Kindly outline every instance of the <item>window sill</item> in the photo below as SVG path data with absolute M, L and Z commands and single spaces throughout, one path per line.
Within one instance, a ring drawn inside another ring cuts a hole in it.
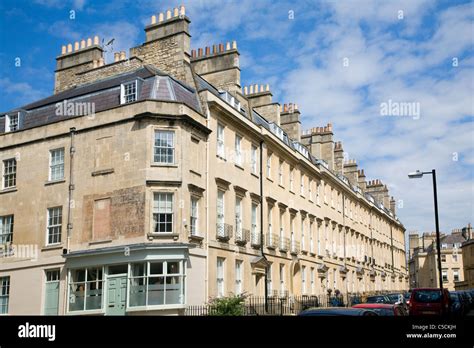
M 62 179 L 56 180 L 46 181 L 44 185 L 47 186 L 49 186 L 61 183 L 65 183 L 67 181 L 64 178 Z
M 300 194 L 301 197 L 305 199 L 306 198 L 304 194 Z
M 235 163 L 235 165 L 234 163 L 235 167 L 240 168 L 238 169 L 244 170 L 244 169 L 241 164 Z
M 46 245 L 41 248 L 41 251 L 45 251 L 52 250 L 62 249 L 63 248 L 63 244 L 61 243 L 57 244 L 54 244 Z
M 110 174 L 114 173 L 114 168 L 110 168 L 108 169 L 100 170 L 92 172 L 91 174 L 93 177 L 98 176 Z
M 163 233 L 151 232 L 153 233 L 148 233 L 148 235 L 147 235 L 149 239 L 167 239 L 172 238 L 175 240 L 177 240 L 179 236 L 179 234 L 177 233 Z
M 0 190 L 0 194 L 4 194 L 12 192 L 16 192 L 17 190 L 17 188 L 15 187 L 10 187 L 12 188 L 7 188 Z
M 179 166 L 176 164 L 170 164 L 162 163 L 164 164 L 156 163 L 151 163 L 150 167 L 163 167 L 176 168 Z
M 132 307 L 128 307 L 125 312 L 136 312 L 143 311 L 162 310 L 181 309 L 185 309 L 187 305 L 181 304 L 167 304 L 169 305 L 140 306 Z
M 291 189 L 289 191 L 291 194 L 295 194 L 295 192 Z M 281 186 L 280 184 L 279 186 Z
M 285 189 L 285 187 L 281 184 L 279 184 L 277 185 L 283 189 Z
M 205 238 L 204 237 L 200 235 L 189 235 L 188 238 L 189 236 L 189 240 L 196 241 L 200 242 L 201 241 Z
M 226 158 L 220 155 L 216 154 L 216 157 L 221 160 L 226 162 L 228 160 Z
M 65 314 L 67 315 L 104 315 L 104 310 L 102 309 L 98 309 L 100 310 L 87 310 L 69 311 Z
M 101 244 L 108 243 L 112 242 L 112 239 L 107 239 L 103 240 L 91 241 L 87 244 L 92 245 Z
M 259 178 L 259 175 L 255 173 L 252 173 L 250 174 L 256 178 Z
M 274 182 L 272 178 L 268 177 L 266 179 L 271 182 L 273 183 Z

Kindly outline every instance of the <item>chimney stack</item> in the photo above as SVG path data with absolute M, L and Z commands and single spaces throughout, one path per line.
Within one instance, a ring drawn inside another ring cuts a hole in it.
M 201 47 L 197 50 L 202 54 L 192 55 L 191 62 L 194 71 L 216 87 L 231 92 L 236 92 L 241 90 L 240 79 L 239 53 L 237 49 L 237 43 L 235 41 L 224 44 L 214 45 L 213 46 L 212 54 L 210 47 L 205 47 L 205 52 L 203 55 Z
M 327 162 L 330 170 L 333 171 L 335 167 L 334 152 L 334 148 L 333 133 L 332 124 L 328 123 L 326 127 L 314 127 L 307 131 L 301 136 L 301 140 L 302 144 L 307 146 L 311 154 L 317 158 L 323 160 Z
M 358 186 L 358 168 L 357 164 L 355 160 L 350 160 L 343 164 L 343 170 L 344 174 L 352 185 L 354 186 Z
M 289 103 L 288 105 L 284 104 L 283 108 L 283 112 L 280 113 L 280 126 L 288 135 L 291 139 L 296 141 L 301 142 L 301 129 L 300 112 L 298 108 L 297 104 Z
M 76 75 L 84 71 L 94 68 L 94 62 L 103 59 L 103 50 L 99 43 L 99 37 L 95 35 L 93 42 L 91 38 L 74 43 L 74 47 L 71 43 L 62 46 L 60 55 L 56 59 L 55 83 L 54 92 L 55 94 L 74 87 L 78 82 Z
M 334 171 L 339 174 L 343 175 L 344 159 L 344 153 L 343 149 L 342 142 L 339 141 L 334 144 Z

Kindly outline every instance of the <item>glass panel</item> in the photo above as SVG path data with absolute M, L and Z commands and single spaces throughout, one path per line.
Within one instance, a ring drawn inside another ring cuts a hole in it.
M 155 263 L 151 263 L 150 266 L 150 274 L 163 274 L 163 262 L 159 262 Z
M 166 277 L 166 304 L 181 304 L 182 302 L 182 295 L 181 297 L 182 291 L 181 281 L 182 277 L 180 276 L 173 276 L 171 277 Z
M 164 281 L 164 277 L 149 277 L 148 286 L 148 305 L 160 305 L 164 304 L 164 294 L 165 288 Z
M 108 275 L 121 274 L 127 274 L 128 270 L 128 265 L 126 264 L 122 264 L 124 265 L 119 265 L 109 266 L 108 269 Z
M 167 265 L 167 274 L 178 274 L 180 273 L 179 266 L 179 262 L 169 262 L 168 260 Z

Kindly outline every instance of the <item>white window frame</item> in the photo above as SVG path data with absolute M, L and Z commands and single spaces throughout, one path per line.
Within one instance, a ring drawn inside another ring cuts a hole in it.
M 199 198 L 191 195 L 190 219 L 190 234 L 193 236 L 199 236 Z
M 309 193 L 309 199 L 312 203 L 313 201 L 313 193 L 312 188 L 313 184 L 313 180 L 309 179 L 308 187 Z
M 314 267 L 311 267 L 310 272 L 310 281 L 311 295 L 315 295 L 315 271 Z
M 13 242 L 14 224 L 14 214 L 10 215 L 0 216 L 0 245 L 1 245 Z
M 10 276 L 3 276 L 1 277 L 0 278 L 0 315 L 4 314 L 8 314 L 9 310 L 9 306 L 10 284 Z
M 225 294 L 225 258 L 217 257 L 216 269 L 216 273 L 217 293 L 217 297 L 223 297 Z
M 291 169 L 290 167 L 290 191 L 294 192 L 294 170 L 296 170 L 292 167 Z
M 224 159 L 225 157 L 225 128 L 222 124 L 218 123 L 217 126 L 217 156 L 218 156 Z
M 175 230 L 174 221 L 174 202 L 175 198 L 174 196 L 174 192 L 164 191 L 154 191 L 153 194 L 153 207 L 152 212 L 153 216 L 152 220 L 153 222 L 153 226 L 152 233 L 157 234 L 173 234 Z M 160 214 L 170 215 L 166 217 L 165 222 L 160 222 Z M 166 231 L 167 225 L 171 225 L 171 231 Z M 165 225 L 165 231 L 160 231 L 161 225 Z M 165 200 L 162 199 L 165 198 Z
M 235 201 L 235 228 L 236 236 L 240 239 L 242 239 L 243 235 L 243 228 L 242 224 L 243 218 L 243 213 L 242 209 L 243 205 L 243 198 L 237 195 Z
M 235 154 L 235 164 L 242 166 L 242 143 L 243 137 L 237 134 L 235 134 L 235 150 L 234 148 Z
M 258 148 L 254 145 L 252 143 L 251 148 L 251 163 L 252 173 L 256 175 L 258 174 L 258 161 L 257 156 Z
M 460 281 L 460 276 L 459 269 L 453 269 L 453 281 L 456 282 Z
M 266 274 L 267 278 L 267 287 L 268 293 L 271 293 L 272 291 L 273 286 L 272 281 L 272 268 L 273 264 L 270 263 L 268 266 Z
M 300 194 L 301 196 L 305 196 L 305 187 L 304 183 L 305 175 L 302 173 L 301 172 L 300 179 Z
M 65 176 L 64 172 L 65 168 L 65 151 L 64 147 L 60 148 L 53 149 L 49 151 L 49 178 L 48 176 L 49 181 L 56 181 L 63 180 Z M 56 154 L 59 153 L 58 160 Z M 58 173 L 59 171 L 59 177 Z
M 120 102 L 121 104 L 125 104 L 132 103 L 137 101 L 139 96 L 139 91 L 141 84 L 138 79 L 137 80 L 129 81 L 121 84 Z M 133 91 L 133 93 L 127 93 L 130 91 L 126 90 L 130 87 Z
M 273 154 L 267 152 L 267 160 L 266 164 L 267 174 L 267 178 L 271 179 L 271 168 L 272 158 Z
M 282 295 L 284 294 L 286 289 L 285 282 L 285 266 L 284 264 L 280 264 L 279 272 L 280 282 L 280 294 Z
M 307 291 L 306 286 L 307 288 L 306 279 L 306 267 L 304 264 L 301 268 L 301 277 L 302 295 L 308 294 L 307 293 Z
M 310 243 L 310 253 L 314 253 L 314 221 L 310 221 L 309 227 Z
M 154 132 L 153 157 L 153 164 L 158 165 L 174 165 L 176 160 L 176 135 L 174 130 L 168 129 L 155 129 Z M 157 140 L 165 143 L 157 145 Z M 171 138 L 171 147 L 168 142 Z M 166 137 L 161 139 L 160 135 Z M 171 155 L 171 161 L 169 158 Z
M 5 132 L 11 132 L 19 130 L 20 126 L 20 120 L 21 114 L 19 113 L 15 113 L 12 115 L 9 114 L 5 115 Z M 15 120 L 15 122 L 12 121 Z
M 243 281 L 242 276 L 243 272 L 242 271 L 243 265 L 243 261 L 241 260 L 236 260 L 235 265 L 235 294 L 238 295 L 242 294 L 243 290 Z
M 46 240 L 46 245 L 58 245 L 62 243 L 62 216 L 63 218 L 62 210 L 62 206 L 52 207 L 47 209 L 47 217 Z M 50 243 L 50 237 L 54 240 Z M 55 213 L 59 211 L 59 214 Z M 52 219 L 57 221 L 51 221 Z M 60 219 L 60 221 L 56 220 Z
M 16 158 L 9 158 L 4 160 L 3 159 L 2 188 L 5 189 L 14 188 L 16 187 L 17 171 L 17 163 Z M 13 185 L 10 184 L 10 182 L 13 182 Z M 12 165 L 9 165 L 11 161 Z M 7 174 L 7 168 L 9 169 Z M 7 186 L 7 182 L 9 183 Z
M 278 170 L 279 178 L 279 185 L 282 185 L 283 187 L 284 182 L 283 171 L 283 167 L 284 163 L 281 159 L 279 162 L 279 172 Z
M 225 221 L 225 191 L 218 189 L 217 192 L 216 212 L 217 218 L 217 223 L 219 226 L 222 225 L 222 227 L 218 229 L 218 235 L 222 237 L 226 236 L 225 235 L 225 225 L 224 227 Z
M 305 224 L 306 220 L 302 215 L 301 218 L 301 250 L 306 250 L 305 237 Z
M 258 204 L 257 204 L 254 202 L 252 202 L 251 207 L 251 235 L 252 241 L 256 244 L 258 243 L 256 243 L 258 240 L 258 221 L 257 217 L 258 213 Z

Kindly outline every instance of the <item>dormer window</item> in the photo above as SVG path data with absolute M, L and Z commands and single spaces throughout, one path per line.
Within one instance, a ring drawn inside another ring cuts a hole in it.
M 138 98 L 139 92 L 141 85 L 142 80 L 136 80 L 125 83 L 124 82 L 121 86 L 121 104 L 125 104 L 134 102 L 139 99 Z
M 17 112 L 13 112 L 15 113 L 5 115 L 5 131 L 7 132 L 11 132 L 16 131 L 20 129 L 20 125 L 22 121 L 23 114 L 22 110 Z

